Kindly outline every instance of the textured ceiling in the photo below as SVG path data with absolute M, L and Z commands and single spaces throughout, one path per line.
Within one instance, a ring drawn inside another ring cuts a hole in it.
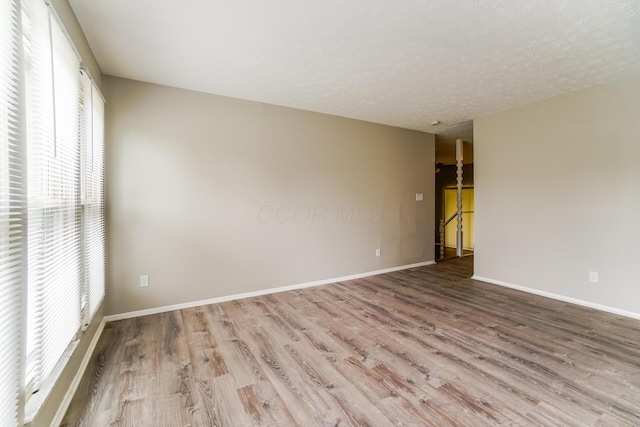
M 482 115 L 640 73 L 640 0 L 521 0 L 393 0 L 273 0 L 269 1 L 247 0 L 70 0 L 104 74 L 326 113 L 436 133 L 445 132 L 456 124 Z M 430 124 L 437 119 L 442 123 L 434 127 Z

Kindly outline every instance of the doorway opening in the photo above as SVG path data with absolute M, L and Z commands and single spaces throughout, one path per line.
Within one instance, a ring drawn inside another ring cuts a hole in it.
M 436 132 L 435 145 L 436 156 L 435 177 L 435 259 L 440 260 L 472 255 L 475 248 L 474 235 L 474 180 L 473 147 L 473 122 L 469 120 Z
M 472 254 L 474 249 L 474 190 L 473 186 L 463 186 L 462 191 L 462 203 L 463 209 L 462 213 L 463 235 L 463 256 Z M 457 187 L 445 187 L 443 191 L 444 218 L 449 218 L 457 212 Z M 456 221 L 451 221 L 445 226 L 444 233 L 445 259 L 451 253 L 454 257 L 457 243 L 456 238 L 457 225 Z

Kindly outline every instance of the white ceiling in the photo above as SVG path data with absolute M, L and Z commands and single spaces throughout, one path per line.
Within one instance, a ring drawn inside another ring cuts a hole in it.
M 640 73 L 640 0 L 321 0 L 173 0 L 70 0 L 104 74 L 326 113 L 436 133 L 440 133 L 468 119 L 613 80 Z M 430 124 L 437 119 L 442 123 L 434 127 Z

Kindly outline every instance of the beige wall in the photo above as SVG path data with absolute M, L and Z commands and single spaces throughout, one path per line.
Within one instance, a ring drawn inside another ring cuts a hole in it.
M 638 270 L 640 248 L 640 77 L 585 90 L 474 120 L 476 211 L 476 236 L 475 275 L 640 314 L 640 292 Z M 599 272 L 599 283 L 589 283 L 589 271 Z
M 114 314 L 338 277 L 434 259 L 433 213 L 434 171 L 434 135 L 326 115 L 104 76 L 104 88 L 107 99 L 107 194 L 109 281 L 106 314 Z M 142 273 L 150 276 L 150 287 L 141 289 L 137 283 Z M 415 193 L 424 193 L 425 202 L 415 202 Z M 382 257 L 375 257 L 375 248 L 381 248 Z

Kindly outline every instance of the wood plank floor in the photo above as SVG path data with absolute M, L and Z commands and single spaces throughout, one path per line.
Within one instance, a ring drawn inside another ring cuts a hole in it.
M 483 426 L 487 425 L 600 426 L 640 426 L 640 321 L 629 319 L 480 282 L 470 280 L 473 258 L 469 257 L 425 267 L 306 289 L 108 323 L 62 426 L 348 426 Z

